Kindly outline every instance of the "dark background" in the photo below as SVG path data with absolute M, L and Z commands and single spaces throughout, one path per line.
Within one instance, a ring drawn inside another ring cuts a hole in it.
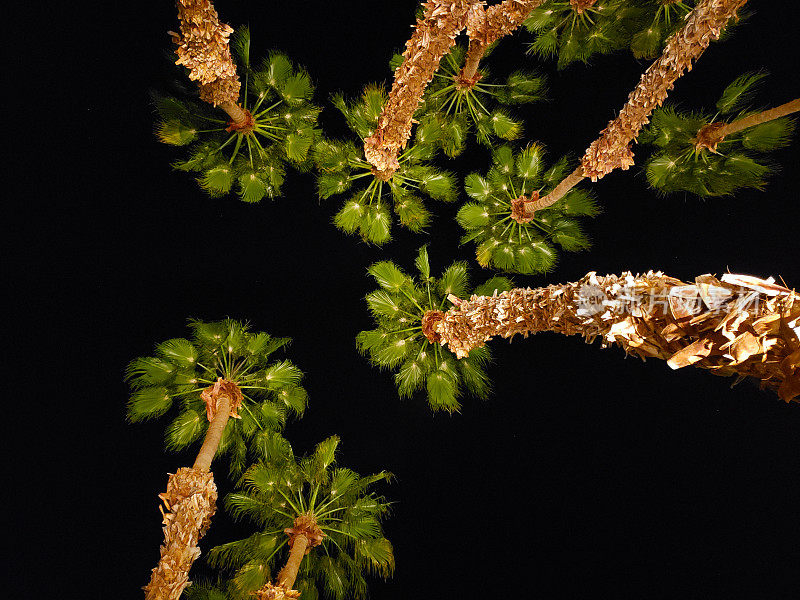
M 411 269 L 416 248 L 428 242 L 434 272 L 456 259 L 469 259 L 478 282 L 489 276 L 472 261 L 472 246 L 457 247 L 456 205 L 434 205 L 435 225 L 423 236 L 394 227 L 395 241 L 379 249 L 337 232 L 330 222 L 342 200 L 317 201 L 312 176 L 290 172 L 283 198 L 250 207 L 232 198 L 208 199 L 190 176 L 169 167 L 181 151 L 156 143 L 149 89 L 167 89 L 171 70 L 164 54 L 177 21 L 172 3 L 39 5 L 23 51 L 9 62 L 34 81 L 10 80 L 18 104 L 7 119 L 32 145 L 6 163 L 17 209 L 6 222 L 6 265 L 16 269 L 6 294 L 20 304 L 10 319 L 6 350 L 21 366 L 7 366 L 5 402 L 12 414 L 6 425 L 10 530 L 15 536 L 8 579 L 19 597 L 138 598 L 158 555 L 162 527 L 156 496 L 166 485 L 166 474 L 192 462 L 193 453 L 169 454 L 163 448 L 164 421 L 132 425 L 125 422 L 124 365 L 164 339 L 186 335 L 185 319 L 248 318 L 256 328 L 295 339 L 286 356 L 304 370 L 311 408 L 284 432 L 300 453 L 334 432 L 342 437 L 340 463 L 364 473 L 390 469 L 398 479 L 382 492 L 397 503 L 385 531 L 395 547 L 397 569 L 393 580 L 370 584 L 375 599 L 514 597 L 573 598 L 635 595 L 701 597 L 725 591 L 733 597 L 772 598 L 799 588 L 800 409 L 746 382 L 730 390 L 729 381 L 692 368 L 673 372 L 661 361 L 623 360 L 623 352 L 552 335 L 492 343 L 494 393 L 488 401 L 465 400 L 461 415 L 431 415 L 422 397 L 399 402 L 390 374 L 373 369 L 355 352 L 354 335 L 372 325 L 362 297 L 375 287 L 364 271 L 375 260 L 390 258 Z M 591 269 L 601 273 L 658 269 L 685 280 L 706 272 L 783 276 L 790 287 L 800 282 L 797 206 L 800 165 L 796 143 L 774 157 L 782 167 L 765 192 L 743 191 L 731 199 L 658 198 L 637 169 L 614 173 L 592 186 L 606 212 L 586 225 L 595 243 L 589 252 L 563 256 L 557 270 L 545 277 L 516 278 L 523 286 L 575 280 Z M 314 76 L 326 134 L 343 137 L 348 132 L 326 99 L 334 90 L 356 95 L 367 82 L 389 80 L 388 59 L 410 36 L 416 2 L 273 3 L 217 1 L 223 22 L 251 25 L 254 52 L 281 48 Z M 536 66 L 550 75 L 550 101 L 524 110 L 527 139 L 542 141 L 553 158 L 570 151 L 578 156 L 616 113 L 648 64 L 624 52 L 560 71 L 523 55 L 527 33 L 505 40 L 488 65 L 499 75 L 521 66 Z M 767 107 L 798 97 L 797 27 L 773 3 L 750 2 L 756 12 L 729 42 L 714 44 L 675 88 L 670 98 L 690 108 L 711 108 L 724 86 L 743 71 L 765 68 L 772 72 L 758 100 Z M 202 545 L 203 549 L 251 532 L 220 512 Z M 462 174 L 486 169 L 488 152 L 478 147 L 456 162 L 441 164 Z M 221 496 L 231 486 L 219 477 Z

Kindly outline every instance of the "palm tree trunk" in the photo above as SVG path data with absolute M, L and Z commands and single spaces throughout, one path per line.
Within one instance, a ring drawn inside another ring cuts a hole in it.
M 699 130 L 695 142 L 699 148 L 708 148 L 715 152 L 717 144 L 723 141 L 725 137 L 741 131 L 800 111 L 800 97 L 779 106 L 737 120 L 730 123 L 717 122 L 706 125 Z
M 202 447 L 198 453 L 193 467 L 180 469 L 169 477 L 167 491 L 159 496 L 165 504 L 167 512 L 162 511 L 164 518 L 164 543 L 160 549 L 160 560 L 152 572 L 149 584 L 144 588 L 146 600 L 178 600 L 184 589 L 189 583 L 188 576 L 192 564 L 200 556 L 199 541 L 210 526 L 210 520 L 216 510 L 217 492 L 210 466 L 231 413 L 231 399 L 226 394 L 217 398 L 216 413 L 208 428 Z
M 306 536 L 300 534 L 295 536 L 290 552 L 289 556 L 285 565 L 278 575 L 278 584 L 286 590 L 290 590 L 295 582 L 301 563 L 305 555 L 309 542 Z
M 725 125 L 720 131 L 721 137 L 733 134 L 743 130 L 800 111 L 800 98 L 798 98 L 774 108 L 763 111 L 759 113 L 748 116 Z
M 218 397 L 217 412 L 213 419 L 210 423 L 202 446 L 196 457 L 193 468 L 205 472 L 209 472 L 211 462 L 216 453 L 223 433 L 230 416 L 231 400 L 227 395 Z
M 190 70 L 189 79 L 198 82 L 201 99 L 221 108 L 231 117 L 233 123 L 238 124 L 245 121 L 245 112 L 237 105 L 240 89 L 240 84 L 229 46 L 229 37 L 233 30 L 230 26 L 221 23 L 212 3 L 208 0 L 177 0 L 178 16 L 180 23 L 180 34 L 172 33 L 173 40 L 177 45 L 176 53 L 178 57 L 176 64 L 185 66 Z
M 702 0 L 688 16 L 683 27 L 668 40 L 661 57 L 648 68 L 617 117 L 601 132 L 601 136 L 590 145 L 582 159 L 580 177 L 576 176 L 578 171 L 572 173 L 549 194 L 536 201 L 538 209 L 547 208 L 560 199 L 583 178 L 588 177 L 595 181 L 617 168 L 628 169 L 634 162 L 630 145 L 637 137 L 642 127 L 649 122 L 649 117 L 653 110 L 661 105 L 677 79 L 686 71 L 691 70 L 694 61 L 699 58 L 711 42 L 717 39 L 727 23 L 748 0 Z M 529 214 L 533 208 L 526 203 L 525 214 Z
M 179 600 L 184 588 L 189 584 L 188 573 L 193 563 L 200 555 L 198 543 L 209 527 L 211 518 L 216 510 L 217 492 L 212 473 L 193 468 L 180 468 L 175 474 L 170 475 L 166 492 L 159 495 L 167 509 L 167 513 L 162 509 L 164 528 L 164 542 L 160 549 L 160 559 L 158 564 L 153 570 L 150 581 L 144 588 L 146 600 Z
M 747 276 L 727 274 L 718 279 L 710 275 L 700 275 L 692 285 L 653 271 L 637 276 L 630 274 L 598 276 L 592 271 L 577 282 L 534 289 L 516 289 L 491 297 L 472 296 L 467 302 L 450 295 L 454 306 L 448 312 L 425 318 L 433 324 L 428 339 L 448 346 L 460 359 L 495 336 L 510 337 L 548 331 L 569 335 L 580 335 L 590 342 L 599 337 L 604 347 L 618 343 L 628 354 L 665 359 L 672 369 L 693 365 L 711 370 L 717 374 L 755 377 L 786 401 L 800 401 L 800 294 L 767 280 Z
M 483 11 L 482 7 L 472 22 L 468 22 L 467 31 L 470 39 L 464 66 L 459 77 L 463 82 L 476 81 L 477 71 L 480 61 L 489 45 L 512 32 L 523 23 L 533 9 L 544 3 L 545 0 L 505 0 L 499 4 L 493 5 Z
M 423 5 L 426 11 L 417 21 L 414 33 L 406 44 L 403 63 L 397 68 L 393 85 L 378 121 L 378 126 L 373 134 L 364 140 L 365 158 L 384 180 L 388 180 L 399 166 L 397 155 L 406 144 L 411 132 L 413 114 L 418 107 L 425 89 L 437 70 L 441 59 L 454 45 L 455 38 L 466 26 L 470 14 L 482 8 L 473 0 L 433 0 Z

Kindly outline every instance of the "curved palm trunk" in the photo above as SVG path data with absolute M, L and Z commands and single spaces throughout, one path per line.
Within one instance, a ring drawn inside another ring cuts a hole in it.
M 178 600 L 184 589 L 189 583 L 188 576 L 192 564 L 200 555 L 199 542 L 209 527 L 211 518 L 216 510 L 217 492 L 210 466 L 231 413 L 231 399 L 226 395 L 217 399 L 216 414 L 210 423 L 202 446 L 192 468 L 182 468 L 168 478 L 167 492 L 159 495 L 166 507 L 167 513 L 162 508 L 164 541 L 160 549 L 160 560 L 152 572 L 150 582 L 144 587 L 146 600 Z
M 628 354 L 665 359 L 672 369 L 693 365 L 711 370 L 717 374 L 756 377 L 766 387 L 775 390 L 784 401 L 800 400 L 800 294 L 767 280 L 741 275 L 726 274 L 720 280 L 710 275 L 700 275 L 692 285 L 653 271 L 637 276 L 630 274 L 597 276 L 593 271 L 577 282 L 534 289 L 516 289 L 491 297 L 474 296 L 467 301 L 449 296 L 455 306 L 445 313 L 436 314 L 427 319 L 432 324 L 428 339 L 446 345 L 460 358 L 495 336 L 510 337 L 548 331 L 569 335 L 580 335 L 590 342 L 599 336 L 604 347 L 618 343 Z
M 180 21 L 180 34 L 172 32 L 173 40 L 177 45 L 178 65 L 183 65 L 190 69 L 189 79 L 198 82 L 201 99 L 224 110 L 231 118 L 234 124 L 244 123 L 246 116 L 244 110 L 237 104 L 240 90 L 240 84 L 229 46 L 229 37 L 233 31 L 231 27 L 220 22 L 218 15 L 210 0 L 177 0 L 178 17 Z
M 397 157 L 400 150 L 405 147 L 411 133 L 413 115 L 420 103 L 425 89 L 438 68 L 441 59 L 455 43 L 455 38 L 466 26 L 470 14 L 482 8 L 473 0 L 433 0 L 422 5 L 426 12 L 417 20 L 414 33 L 406 44 L 403 63 L 397 68 L 393 85 L 378 121 L 378 127 L 372 135 L 364 140 L 365 158 L 384 180 L 388 180 L 399 166 Z
M 545 0 L 505 0 L 499 4 L 493 5 L 479 12 L 477 17 L 466 26 L 470 40 L 464 66 L 460 74 L 460 79 L 466 82 L 475 82 L 478 66 L 488 46 L 506 35 L 510 34 L 523 23 L 533 9 L 544 3 Z
M 537 200 L 535 208 L 532 201 L 526 202 L 525 215 L 533 218 L 533 211 L 549 207 L 561 198 L 583 178 L 588 177 L 595 181 L 617 168 L 628 169 L 634 162 L 630 144 L 635 140 L 643 126 L 649 122 L 649 117 L 653 110 L 661 105 L 677 79 L 686 71 L 691 70 L 693 62 L 699 58 L 712 41 L 717 39 L 727 23 L 748 0 L 702 0 L 688 16 L 683 27 L 668 40 L 661 57 L 648 68 L 617 117 L 602 131 L 601 136 L 590 145 L 582 159 L 580 168 L 566 178 L 549 194 Z
M 307 537 L 303 535 L 295 535 L 288 559 L 285 565 L 278 575 L 278 585 L 282 586 L 285 590 L 291 590 L 297 576 L 302 561 L 309 545 L 309 541 Z

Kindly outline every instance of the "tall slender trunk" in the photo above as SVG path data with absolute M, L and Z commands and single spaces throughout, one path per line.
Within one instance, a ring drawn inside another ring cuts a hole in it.
M 511 33 L 523 23 L 533 9 L 544 3 L 545 0 L 506 0 L 481 11 L 467 26 L 467 32 L 470 39 L 464 66 L 459 77 L 464 81 L 475 81 L 478 67 L 489 45 L 501 38 Z
M 717 122 L 706 125 L 699 130 L 695 142 L 698 147 L 716 150 L 716 146 L 728 136 L 744 130 L 800 111 L 800 97 L 781 105 L 734 121 L 730 123 Z
M 213 419 L 210 423 L 202 446 L 196 457 L 193 468 L 205 472 L 209 472 L 211 462 L 219 446 L 223 432 L 230 416 L 231 400 L 227 395 L 218 397 L 217 412 Z
M 167 512 L 162 511 L 164 518 L 164 543 L 160 549 L 160 560 L 152 572 L 149 584 L 144 587 L 146 600 L 179 600 L 183 590 L 189 583 L 188 576 L 192 563 L 201 555 L 198 543 L 209 527 L 211 518 L 216 510 L 217 492 L 210 466 L 231 413 L 231 399 L 226 395 L 218 396 L 215 415 L 210 423 L 202 446 L 196 457 L 193 467 L 180 469 L 169 477 L 167 491 L 159 496 L 165 504 Z
M 648 123 L 652 111 L 661 105 L 677 79 L 686 71 L 691 70 L 694 61 L 699 58 L 712 41 L 717 39 L 727 23 L 748 0 L 702 0 L 688 16 L 683 27 L 668 40 L 661 56 L 646 71 L 616 119 L 612 120 L 597 139 L 588 148 L 581 162 L 580 178 L 576 169 L 549 194 L 536 201 L 537 209 L 547 208 L 563 197 L 570 189 L 586 176 L 595 181 L 617 168 L 628 169 L 634 162 L 630 144 L 635 140 L 643 126 Z M 532 203 L 526 203 L 525 212 L 526 216 L 533 210 Z
M 428 319 L 432 324 L 429 339 L 447 346 L 460 358 L 495 336 L 510 337 L 548 331 L 569 335 L 580 335 L 590 342 L 599 337 L 604 347 L 617 343 L 629 354 L 665 359 L 673 369 L 694 365 L 722 375 L 750 376 L 759 379 L 763 387 L 773 389 L 786 402 L 800 398 L 800 294 L 770 281 L 747 276 L 727 274 L 718 279 L 710 275 L 697 276 L 693 285 L 653 271 L 637 276 L 630 274 L 597 276 L 593 271 L 577 282 L 534 289 L 516 289 L 491 297 L 472 296 L 467 302 L 450 295 L 454 308 Z
M 302 561 L 305 555 L 309 542 L 306 536 L 300 534 L 295 536 L 287 561 L 277 578 L 278 584 L 287 590 L 290 590 L 294 584 Z

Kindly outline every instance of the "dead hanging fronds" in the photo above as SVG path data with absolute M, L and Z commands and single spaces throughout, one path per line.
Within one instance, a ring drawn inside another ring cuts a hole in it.
M 229 37 L 233 31 L 231 27 L 219 21 L 218 14 L 209 0 L 177 0 L 178 16 L 180 23 L 180 33 L 170 32 L 176 45 L 178 58 L 176 64 L 185 66 L 190 70 L 189 79 L 198 82 L 201 99 L 216 106 L 228 103 L 236 105 L 239 96 L 240 84 L 229 48 Z
M 240 419 L 238 411 L 244 398 L 240 388 L 235 382 L 218 377 L 217 382 L 213 385 L 206 388 L 201 392 L 201 399 L 206 403 L 207 420 L 212 423 L 219 409 L 219 400 L 224 396 L 228 397 L 230 402 L 230 417 Z
M 800 294 L 773 282 L 743 275 L 726 274 L 719 279 L 709 274 L 699 276 L 690 284 L 651 270 L 642 276 L 630 274 L 598 276 L 592 271 L 577 282 L 534 289 L 516 289 L 493 296 L 472 296 L 468 302 L 451 296 L 454 305 L 433 327 L 434 332 L 460 359 L 495 336 L 510 337 L 548 331 L 584 337 L 588 343 L 600 337 L 603 347 L 618 343 L 628 354 L 665 359 L 673 369 L 692 365 L 710 370 L 719 375 L 757 378 L 765 388 L 773 389 L 785 401 L 797 400 L 800 395 Z
M 366 160 L 388 179 L 399 167 L 397 156 L 410 137 L 414 113 L 419 105 L 426 87 L 433 77 L 443 56 L 451 49 L 457 36 L 466 26 L 471 14 L 482 9 L 482 3 L 468 0 L 433 0 L 422 4 L 425 13 L 416 23 L 414 34 L 407 42 L 402 64 L 396 69 L 394 82 L 387 101 L 384 106 L 375 132 L 363 141 Z
M 165 505 L 161 509 L 163 516 L 164 543 L 161 547 L 159 563 L 153 570 L 149 584 L 144 587 L 146 600 L 178 600 L 184 589 L 189 583 L 188 574 L 193 562 L 200 556 L 199 540 L 206 533 L 216 509 L 217 492 L 212 473 L 186 467 L 169 476 L 167 491 L 158 495 Z

